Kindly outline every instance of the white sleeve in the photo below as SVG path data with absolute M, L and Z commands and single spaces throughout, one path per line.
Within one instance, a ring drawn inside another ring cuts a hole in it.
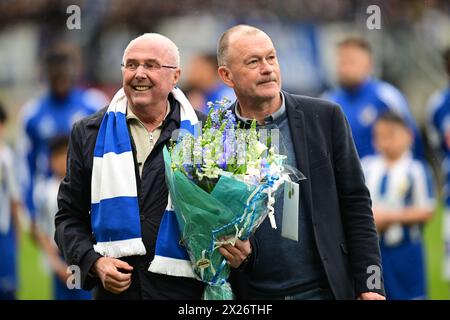
M 425 209 L 434 210 L 436 205 L 435 195 L 434 188 L 434 182 L 432 176 L 431 170 L 421 163 L 416 161 L 412 167 L 413 189 L 413 205 L 417 207 Z
M 95 110 L 99 110 L 108 105 L 109 104 L 109 100 L 105 93 L 98 89 L 92 88 L 86 90 L 83 94 L 83 101 L 86 105 L 91 107 Z
M 377 87 L 377 94 L 379 98 L 391 109 L 395 111 L 404 116 L 406 116 L 409 118 L 413 118 L 406 99 L 402 93 L 396 88 L 390 84 L 383 82 Z

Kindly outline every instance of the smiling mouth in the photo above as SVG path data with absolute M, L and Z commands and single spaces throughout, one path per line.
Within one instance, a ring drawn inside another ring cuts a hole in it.
M 145 91 L 150 89 L 152 87 L 148 86 L 132 86 L 133 89 L 137 91 Z
M 275 83 L 277 82 L 274 80 L 270 80 L 268 81 L 260 82 L 259 85 L 263 85 Z

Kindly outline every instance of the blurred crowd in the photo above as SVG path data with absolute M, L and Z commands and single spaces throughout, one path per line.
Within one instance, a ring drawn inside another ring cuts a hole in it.
M 2 15 L 2 26 L 21 21 L 42 21 L 43 16 L 52 17 L 55 22 L 59 18 L 64 20 L 65 8 L 69 5 L 74 4 L 91 11 L 91 13 L 102 19 L 99 23 L 105 25 L 126 21 L 130 19 L 137 18 L 132 24 L 137 27 L 149 28 L 149 23 L 157 23 L 166 17 L 180 16 L 189 14 L 193 12 L 208 12 L 216 15 L 230 15 L 242 18 L 250 15 L 263 17 L 267 19 L 286 19 L 292 21 L 301 21 L 308 20 L 317 22 L 332 21 L 352 21 L 356 15 L 360 14 L 370 5 L 376 5 L 380 6 L 388 23 L 410 25 L 431 8 L 441 11 L 448 9 L 449 4 L 446 0 L 411 1 L 395 0 L 391 1 L 369 0 L 344 0 L 340 1 L 328 0 L 309 1 L 305 0 L 286 0 L 282 1 L 262 0 L 251 0 L 243 2 L 236 0 L 227 1 L 211 0 L 192 0 L 181 2 L 175 0 L 161 1 L 150 1 L 144 2 L 136 0 L 124 1 L 120 0 L 100 1 L 72 0 L 74 1 L 40 0 L 33 1 L 27 0 L 10 1 L 6 0 L 0 4 Z
M 348 117 L 361 159 L 381 151 L 372 143 L 374 126 L 383 111 L 396 111 L 403 120 L 387 116 L 384 123 L 409 129 L 413 140 L 403 140 L 406 153 L 410 147 L 414 158 L 434 167 L 434 174 L 427 172 L 418 178 L 428 189 L 427 178 L 434 176 L 437 191 L 421 202 L 440 198 L 450 209 L 450 174 L 450 100 L 448 91 L 450 70 L 450 37 L 450 2 L 443 0 L 386 1 L 326 0 L 282 0 L 219 1 L 193 0 L 186 1 L 88 0 L 57 1 L 53 0 L 2 0 L 0 4 L 0 169 L 0 262 L 0 298 L 14 298 L 17 287 L 17 228 L 19 211 L 23 211 L 30 222 L 30 235 L 45 254 L 54 273 L 54 298 L 69 299 L 86 298 L 84 291 L 77 297 L 64 290 L 66 266 L 53 241 L 53 220 L 57 187 L 64 174 L 64 150 L 71 127 L 75 121 L 106 106 L 120 85 L 120 64 L 125 46 L 133 37 L 146 32 L 159 32 L 174 40 L 180 48 L 182 71 L 180 84 L 194 107 L 207 113 L 207 102 L 235 97 L 233 91 L 222 83 L 217 75 L 216 46 L 219 35 L 229 26 L 239 23 L 247 23 L 260 27 L 271 35 L 279 49 L 278 56 L 284 76 L 283 87 L 295 93 L 319 96 L 340 103 Z M 368 30 L 366 23 L 369 5 L 378 5 L 381 10 L 381 30 Z M 67 7 L 75 4 L 81 8 L 81 30 L 69 30 L 65 24 L 69 15 Z M 443 226 L 447 260 L 446 278 L 450 279 L 450 214 L 446 212 Z M 347 43 L 340 41 L 356 33 L 368 41 L 351 40 Z M 427 212 L 412 222 L 422 225 L 431 217 Z M 398 227 L 383 244 L 389 257 L 389 242 L 399 231 Z M 379 129 L 380 140 L 385 129 Z M 428 208 L 436 209 L 434 202 Z

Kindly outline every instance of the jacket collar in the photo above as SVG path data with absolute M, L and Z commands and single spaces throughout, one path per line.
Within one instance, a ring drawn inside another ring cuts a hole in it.
M 301 108 L 301 106 L 291 94 L 284 92 L 285 97 L 286 101 L 286 111 L 288 115 L 288 120 L 294 146 L 297 162 L 297 167 L 306 175 L 303 171 L 304 170 L 309 172 L 308 147 L 307 144 L 306 133 L 306 129 L 304 117 L 304 113 Z
M 99 128 L 103 118 L 107 110 L 108 106 L 106 106 L 99 111 L 94 114 L 95 115 L 90 116 L 88 120 L 87 121 L 87 126 L 90 127 L 97 127 Z
M 273 113 L 264 118 L 265 122 L 265 124 L 268 124 L 272 123 L 284 115 L 286 111 L 285 99 L 284 94 L 283 92 L 280 92 L 282 103 L 279 109 Z M 253 119 L 251 119 L 243 117 L 240 113 L 240 109 L 238 101 L 236 99 L 236 101 L 233 105 L 233 111 L 238 121 L 239 121 L 246 124 L 247 125 L 251 125 Z
M 315 222 L 315 218 L 314 211 L 312 207 L 312 193 L 310 176 L 309 150 L 306 132 L 307 131 L 304 113 L 301 105 L 298 99 L 297 99 L 292 95 L 284 91 L 284 93 L 286 100 L 286 112 L 287 110 L 289 124 L 296 157 L 297 168 L 303 173 L 306 178 L 307 179 L 299 182 L 300 188 L 305 210 L 312 213 L 313 225 Z

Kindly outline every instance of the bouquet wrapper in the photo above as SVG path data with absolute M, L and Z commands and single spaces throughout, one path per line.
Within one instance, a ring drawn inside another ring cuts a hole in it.
M 163 152 L 164 156 L 166 179 L 172 202 L 174 206 L 180 231 L 182 245 L 186 247 L 195 274 L 199 279 L 207 284 L 203 297 L 206 300 L 226 300 L 233 299 L 233 293 L 227 280 L 230 273 L 230 267 L 218 250 L 224 238 L 229 238 L 231 242 L 238 238 L 246 240 L 256 229 L 267 215 L 267 202 L 268 196 L 265 191 L 271 184 L 262 184 L 257 186 L 249 185 L 232 177 L 221 176 L 210 194 L 187 178 L 182 172 L 172 169 L 172 160 L 166 147 Z

